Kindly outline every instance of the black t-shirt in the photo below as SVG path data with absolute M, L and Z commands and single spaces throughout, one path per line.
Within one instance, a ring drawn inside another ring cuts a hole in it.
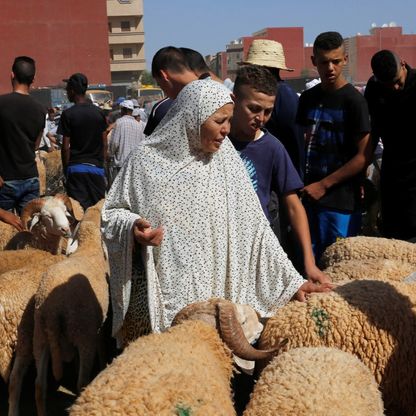
M 381 137 L 384 146 L 381 170 L 381 195 L 383 223 L 383 232 L 386 236 L 403 239 L 408 239 L 416 237 L 416 122 L 415 118 L 416 112 L 416 70 L 406 65 L 407 75 L 404 88 L 396 91 L 390 90 L 377 83 L 373 77 L 368 81 L 365 92 L 365 96 L 368 102 L 372 126 L 372 134 L 376 140 Z
M 81 103 L 73 106 L 63 111 L 57 133 L 70 138 L 70 153 L 69 164 L 89 163 L 99 167 L 103 167 L 104 158 L 103 153 L 103 133 L 106 129 L 107 125 L 104 113 L 91 103 Z
M 166 97 L 160 101 L 155 104 L 152 109 L 148 119 L 144 130 L 144 134 L 148 137 L 152 133 L 163 118 L 166 114 L 171 106 L 174 100 L 168 97 Z
M 305 184 L 307 185 L 321 180 L 346 164 L 357 153 L 356 137 L 370 131 L 370 122 L 367 104 L 364 98 L 350 83 L 337 90 L 329 92 L 323 90 L 320 83 L 314 87 L 304 92 L 300 97 L 297 118 L 298 123 L 306 127 L 306 149 Z M 360 204 L 360 186 L 362 175 L 357 176 L 333 187 L 317 202 L 320 206 L 349 212 L 357 210 Z
M 46 118 L 46 110 L 32 97 L 27 95 L 14 92 L 12 93 L 0 96 L 0 176 L 5 180 L 22 180 L 38 176 L 35 159 L 35 144 L 36 140 L 43 131 Z

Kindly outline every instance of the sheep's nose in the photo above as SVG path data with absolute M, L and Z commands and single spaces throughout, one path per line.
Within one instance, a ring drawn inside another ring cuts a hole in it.
M 61 227 L 60 230 L 63 236 L 66 237 L 71 237 L 71 232 L 69 227 Z

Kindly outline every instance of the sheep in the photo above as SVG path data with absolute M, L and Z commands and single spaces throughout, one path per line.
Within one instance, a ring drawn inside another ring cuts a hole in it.
M 61 157 L 61 150 L 56 150 L 52 152 L 39 152 L 39 158 L 42 162 L 44 166 L 45 172 L 45 180 L 44 187 L 46 195 L 53 195 L 57 193 L 61 193 L 65 191 L 63 183 L 63 177 L 64 179 Z
M 199 321 L 187 321 L 160 334 L 153 334 L 141 337 L 129 344 L 122 354 L 117 358 L 88 385 L 70 409 L 70 416 L 90 416 L 108 414 L 133 415 L 224 415 L 235 415 L 231 396 L 230 381 L 232 374 L 232 362 L 230 352 L 220 339 L 216 330 L 206 323 Z
M 21 263 L 19 268 L 14 269 L 9 266 L 17 264 L 10 262 L 3 262 L 4 258 L 3 254 L 20 254 L 17 252 L 0 252 L 0 358 L 0 375 L 7 384 L 11 368 L 12 358 L 15 348 L 18 336 L 18 330 L 23 329 L 22 318 L 38 287 L 42 274 L 49 266 L 62 260 L 64 256 L 54 256 L 49 253 L 37 250 L 32 250 L 24 253 L 29 255 L 19 258 Z M 33 261 L 32 266 L 28 266 L 29 260 Z
M 352 260 L 379 259 L 397 260 L 412 264 L 416 264 L 416 244 L 400 240 L 382 238 L 378 237 L 372 237 L 358 236 L 341 239 L 334 243 L 325 250 L 320 260 L 321 267 L 326 268 L 341 261 Z
M 44 197 L 30 201 L 24 208 L 22 213 L 21 220 L 25 227 L 26 231 L 19 232 L 10 225 L 4 223 L 0 230 L 3 229 L 4 233 L 0 234 L 0 249 L 19 249 L 27 247 L 32 247 L 42 249 L 53 254 L 57 254 L 67 250 L 69 245 L 64 249 L 64 244 L 67 240 L 64 241 L 63 237 L 72 237 L 71 225 L 67 217 L 73 218 L 78 222 L 82 217 L 83 211 L 78 202 L 69 198 L 65 195 L 58 194 L 53 197 Z
M 380 259 L 364 259 L 362 260 L 346 260 L 335 263 L 325 269 L 324 272 L 330 277 L 333 282 L 342 282 L 360 279 L 360 280 L 367 279 L 402 281 L 414 272 L 416 271 L 416 265 L 398 260 Z
M 57 264 L 51 266 L 43 276 L 35 296 L 35 316 L 34 343 L 33 348 L 37 371 L 36 386 L 36 403 L 39 415 L 45 415 L 46 378 L 49 360 L 51 358 L 53 375 L 58 381 L 62 375 L 62 363 L 71 359 L 76 349 L 79 355 L 79 371 L 77 385 L 78 391 L 88 383 L 93 362 L 98 345 L 99 332 L 107 314 L 109 300 L 107 279 L 108 273 L 108 265 L 102 245 L 100 229 L 100 211 L 104 201 L 100 202 L 87 210 L 79 228 L 79 248 L 74 254 Z
M 222 339 L 234 354 L 234 360 L 239 367 L 245 371 L 250 372 L 254 369 L 254 360 L 269 358 L 275 350 L 267 351 L 263 351 L 257 350 L 250 345 L 258 339 L 264 327 L 259 320 L 259 316 L 255 310 L 249 305 L 235 304 L 227 300 L 218 298 L 213 298 L 206 301 L 192 303 L 178 312 L 172 322 L 172 326 L 176 325 L 188 320 L 201 320 L 216 328 Z
M 311 294 L 306 302 L 290 302 L 282 308 L 267 322 L 259 341 L 259 349 L 274 348 L 283 339 L 288 339 L 288 344 L 281 351 L 307 346 L 314 347 L 321 346 L 336 347 L 344 351 L 353 353 L 370 369 L 379 385 L 389 415 L 412 416 L 416 405 L 415 383 L 416 367 L 414 348 L 416 341 L 416 286 L 403 283 L 368 280 L 357 280 L 338 287 L 332 292 L 324 294 Z M 260 369 L 265 366 L 264 362 L 259 365 Z
M 320 348 L 295 348 L 276 357 L 264 370 L 254 389 L 249 403 L 243 416 L 293 415 L 300 416 L 329 416 L 333 415 L 342 416 L 358 415 L 363 416 L 382 416 L 384 412 L 383 404 L 379 390 L 373 376 L 367 367 L 357 358 L 351 354 L 334 348 L 318 347 Z

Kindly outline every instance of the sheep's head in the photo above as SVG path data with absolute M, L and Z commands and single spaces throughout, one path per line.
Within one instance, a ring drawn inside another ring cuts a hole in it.
M 183 321 L 189 319 L 194 319 L 201 320 L 211 325 L 215 325 L 221 337 L 225 343 L 236 356 L 249 361 L 269 359 L 280 347 L 269 350 L 257 350 L 250 344 L 257 339 L 262 331 L 263 327 L 255 310 L 250 305 L 237 305 L 223 299 L 210 299 L 209 301 L 203 302 L 199 302 L 189 305 L 180 311 L 173 320 L 172 325 L 178 324 Z
M 260 336 L 263 330 L 263 324 L 259 321 L 259 316 L 255 310 L 250 305 L 242 304 L 235 304 L 236 314 L 237 319 L 241 326 L 244 334 L 246 338 L 250 344 L 254 343 Z
M 22 214 L 22 221 L 26 228 L 31 231 L 35 227 L 40 228 L 42 236 L 51 235 L 69 237 L 72 235 L 71 230 L 71 225 L 75 220 L 71 202 L 67 196 L 63 195 L 56 195 L 53 197 L 46 197 L 30 201 L 25 207 Z

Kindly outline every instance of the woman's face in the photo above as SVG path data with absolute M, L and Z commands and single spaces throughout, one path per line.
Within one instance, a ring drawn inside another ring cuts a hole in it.
M 201 126 L 201 147 L 203 152 L 208 153 L 214 153 L 218 151 L 224 139 L 230 133 L 230 123 L 233 113 L 233 109 L 234 105 L 232 103 L 228 103 L 219 109 L 208 118 Z

